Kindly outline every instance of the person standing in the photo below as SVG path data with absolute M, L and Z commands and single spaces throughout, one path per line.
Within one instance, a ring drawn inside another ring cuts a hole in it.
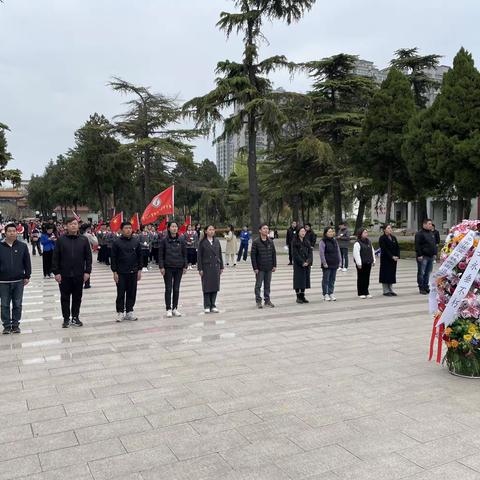
M 337 234 L 337 241 L 340 249 L 341 255 L 341 262 L 340 267 L 343 272 L 347 272 L 349 264 L 349 249 L 350 243 L 351 233 L 346 223 L 342 222 L 339 226 Z
M 370 278 L 371 270 L 375 263 L 375 252 L 371 242 L 368 236 L 368 230 L 363 228 L 358 231 L 357 240 L 354 245 L 353 252 L 353 256 L 357 271 L 357 290 L 358 296 L 362 299 L 371 298 L 369 291 Z
M 102 224 L 98 232 L 97 231 L 98 247 L 98 252 L 97 261 L 100 263 L 105 263 L 106 257 L 106 225 Z
M 21 319 L 24 287 L 28 285 L 31 274 L 31 262 L 27 244 L 17 240 L 17 228 L 14 223 L 6 224 L 5 231 L 5 240 L 0 243 L 0 288 L 1 310 L 1 318 L 3 326 L 3 334 L 8 334 L 12 333 L 19 334 L 21 331 L 19 326 Z
M 311 224 L 309 223 L 305 223 L 306 235 L 305 239 L 306 238 L 310 244 L 312 248 L 313 251 L 314 249 L 316 244 L 317 238 L 317 236 L 313 230 Z
M 397 296 L 392 287 L 396 282 L 397 263 L 400 257 L 400 248 L 397 240 L 393 233 L 393 227 L 389 224 L 384 227 L 384 234 L 379 238 L 380 258 L 380 263 L 379 282 L 382 284 L 384 296 Z
M 292 243 L 297 234 L 297 223 L 296 221 L 292 221 L 291 225 L 287 231 L 286 236 L 286 246 L 288 247 L 289 263 L 288 265 L 292 265 Z
M 42 255 L 42 251 L 40 242 L 41 232 L 37 225 L 35 223 L 32 227 L 30 236 L 31 240 L 32 250 L 32 255 L 36 256 L 36 250 L 41 257 Z
M 185 234 L 185 240 L 187 251 L 188 269 L 192 269 L 197 263 L 197 251 L 199 242 L 199 238 L 197 232 L 192 228 L 192 224 L 187 226 L 187 231 Z
M 425 219 L 422 225 L 422 229 L 415 234 L 415 245 L 417 264 L 417 282 L 420 294 L 426 295 L 430 292 L 429 283 L 429 278 L 432 270 L 434 257 L 436 253 L 436 241 L 434 232 L 432 230 L 432 223 L 431 219 Z
M 79 224 L 77 220 L 69 217 L 66 221 L 66 234 L 59 238 L 57 242 L 53 257 L 53 271 L 60 290 L 63 321 L 62 327 L 67 328 L 71 325 L 77 327 L 84 326 L 79 317 L 84 284 L 90 277 L 92 266 L 92 254 L 90 245 L 88 239 L 84 236 L 79 234 Z
M 44 278 L 48 278 L 52 276 L 52 264 L 53 254 L 56 244 L 57 238 L 54 232 L 53 226 L 51 224 L 47 224 L 44 233 L 41 234 L 40 240 L 43 250 L 42 258 L 43 268 L 43 272 Z
M 152 238 L 148 230 L 147 226 L 145 226 L 142 232 L 139 236 L 142 251 L 143 261 L 143 267 L 142 272 L 148 272 L 148 268 L 150 252 Z
M 80 226 L 80 231 L 82 235 L 86 237 L 89 242 L 90 247 L 93 253 L 98 247 L 98 240 L 96 236 L 92 231 L 91 226 L 87 224 Z M 90 276 L 86 282 L 85 281 L 84 288 L 86 289 L 91 289 Z
M 110 266 L 111 251 L 113 246 L 113 244 L 116 239 L 117 238 L 115 233 L 111 231 L 111 229 L 109 225 L 106 228 L 106 232 L 104 237 L 105 239 L 105 255 L 103 258 L 105 262 L 105 265 Z
M 263 284 L 264 294 L 264 306 L 272 308 L 275 306 L 270 299 L 270 294 L 272 274 L 276 271 L 277 263 L 276 252 L 274 243 L 269 234 L 269 228 L 267 224 L 262 224 L 259 230 L 260 236 L 252 242 L 251 256 L 252 266 L 256 276 L 255 290 L 254 289 L 257 308 L 263 308 L 262 304 L 261 289 Z
M 181 317 L 182 315 L 178 310 L 178 306 L 181 280 L 184 273 L 186 273 L 188 262 L 185 241 L 178 236 L 178 224 L 174 221 L 168 223 L 167 234 L 160 245 L 159 252 L 159 267 L 165 283 L 165 304 L 167 313 L 167 317 Z
M 306 231 L 304 227 L 300 227 L 292 242 L 293 275 L 293 287 L 297 296 L 296 302 L 301 304 L 310 302 L 305 297 L 305 290 L 310 288 L 311 284 L 310 279 L 311 268 L 313 261 L 313 252 L 308 240 L 305 239 Z
M 250 239 L 250 232 L 248 231 L 248 227 L 249 226 L 245 225 L 242 230 L 240 234 L 240 247 L 238 251 L 237 260 L 239 263 L 243 254 L 243 260 L 245 261 L 247 260 L 249 243 Z
M 337 271 L 341 263 L 342 258 L 339 245 L 335 237 L 335 230 L 331 227 L 325 227 L 323 237 L 319 244 L 319 250 L 323 275 L 322 282 L 322 290 L 324 301 L 336 301 L 334 294 L 335 283 Z
M 235 230 L 233 225 L 230 225 L 228 233 L 224 235 L 226 242 L 225 257 L 226 255 L 226 265 L 229 266 L 231 262 L 236 267 L 235 256 L 238 249 L 237 238 L 235 234 Z M 248 250 L 248 243 L 247 245 L 247 252 Z
M 116 308 L 117 315 L 116 322 L 122 322 L 123 320 L 132 321 L 136 321 L 137 319 L 133 312 L 136 300 L 137 288 L 138 283 L 141 279 L 143 260 L 139 240 L 133 234 L 131 222 L 123 222 L 121 225 L 121 235 L 113 244 L 111 254 L 111 269 L 113 273 L 113 277 L 117 287 Z
M 220 289 L 220 278 L 224 270 L 221 246 L 219 241 L 215 236 L 215 227 L 212 225 L 208 225 L 204 232 L 204 235 L 199 245 L 198 252 L 198 271 L 202 281 L 202 288 L 204 300 L 204 313 L 219 313 L 216 303 L 217 294 Z
M 158 264 L 159 251 L 160 245 L 162 238 L 161 234 L 152 229 L 151 232 L 151 239 L 152 237 L 151 246 L 151 260 L 154 264 Z

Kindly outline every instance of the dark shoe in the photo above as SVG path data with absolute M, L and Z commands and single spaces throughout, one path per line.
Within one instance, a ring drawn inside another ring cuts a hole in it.
M 18 325 L 13 327 L 12 326 L 11 332 L 14 334 L 20 334 L 21 332 L 21 330 L 19 326 Z
M 428 292 L 426 290 L 422 289 L 420 289 L 419 292 L 421 295 L 428 295 Z
M 258 309 L 263 309 L 263 307 L 262 302 L 257 302 L 256 304 Z
M 391 297 L 393 295 L 389 292 L 385 292 L 387 293 L 383 293 L 383 296 Z
M 391 291 L 390 294 L 390 296 L 397 296 L 397 294 L 395 292 Z
M 270 300 L 266 300 L 268 301 L 265 301 L 264 305 L 265 307 L 274 308 L 275 306 Z
M 90 285 L 86 285 L 85 284 L 84 289 L 89 289 L 92 287 Z
M 297 296 L 296 303 L 301 304 L 305 303 L 304 302 L 300 294 L 297 294 Z
M 71 325 L 75 327 L 82 327 L 83 325 L 83 324 L 77 316 L 76 318 L 72 318 Z
M 11 327 L 7 326 L 9 327 L 4 327 L 3 332 L 4 335 L 11 334 L 12 332 L 12 331 Z
M 289 266 L 293 265 L 292 262 L 289 262 L 288 264 Z
M 304 295 L 302 298 L 302 302 L 306 304 L 310 302 L 305 298 L 305 297 Z
M 70 319 L 64 319 L 63 323 L 62 324 L 62 328 L 69 328 L 70 324 Z

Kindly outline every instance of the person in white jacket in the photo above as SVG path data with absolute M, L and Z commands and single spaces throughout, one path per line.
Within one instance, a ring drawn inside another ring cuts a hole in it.
M 375 263 L 375 251 L 369 238 L 368 237 L 368 230 L 362 227 L 357 234 L 357 240 L 354 245 L 353 250 L 353 256 L 357 271 L 357 289 L 359 298 L 364 299 L 372 297 L 369 292 L 370 276 L 371 270 Z

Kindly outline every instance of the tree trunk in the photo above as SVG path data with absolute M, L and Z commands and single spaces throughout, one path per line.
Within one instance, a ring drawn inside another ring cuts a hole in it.
M 465 199 L 464 200 L 464 218 L 467 219 L 470 217 L 471 209 L 471 199 L 469 198 Z
M 257 173 L 256 133 L 256 121 L 254 111 L 248 114 L 248 170 L 249 192 L 250 216 L 251 227 L 255 232 L 258 231 L 260 224 L 260 203 Z
M 427 218 L 428 214 L 427 209 L 427 199 L 424 195 L 419 195 L 418 198 L 418 205 L 417 226 L 419 231 L 421 229 L 423 225 L 423 221 Z
M 300 194 L 300 204 L 302 215 L 302 225 L 305 225 L 305 208 L 303 194 Z
M 150 149 L 146 148 L 144 152 L 144 173 L 143 177 L 144 181 L 143 204 L 146 205 L 150 201 L 152 196 L 151 193 L 151 166 Z
M 335 228 L 343 221 L 342 212 L 342 192 L 341 188 L 340 177 L 334 177 L 332 185 L 333 200 L 334 212 L 334 216 Z
M 462 197 L 458 197 L 457 200 L 457 223 L 461 223 L 463 219 L 464 213 L 464 200 Z
M 363 225 L 366 208 L 366 207 L 368 203 L 368 198 L 366 197 L 362 197 L 360 198 L 359 199 L 359 203 L 358 212 L 355 224 L 355 232 L 357 232 Z
M 388 170 L 387 191 L 387 198 L 386 207 L 385 222 L 386 224 L 390 223 L 391 219 L 392 202 L 393 188 L 393 166 L 390 162 Z
M 291 221 L 299 221 L 299 214 L 300 216 L 299 210 L 299 206 L 298 195 L 294 195 L 292 198 L 292 206 L 291 204 L 292 212 L 292 217 Z

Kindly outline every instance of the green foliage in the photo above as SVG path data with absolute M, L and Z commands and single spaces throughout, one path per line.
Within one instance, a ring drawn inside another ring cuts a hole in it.
M 20 183 L 21 178 L 21 174 L 20 170 L 16 169 L 6 169 L 6 167 L 12 159 L 12 155 L 8 152 L 7 147 L 7 142 L 5 132 L 10 129 L 4 124 L 0 123 L 0 184 L 8 180 L 12 182 L 12 184 L 17 185 Z

